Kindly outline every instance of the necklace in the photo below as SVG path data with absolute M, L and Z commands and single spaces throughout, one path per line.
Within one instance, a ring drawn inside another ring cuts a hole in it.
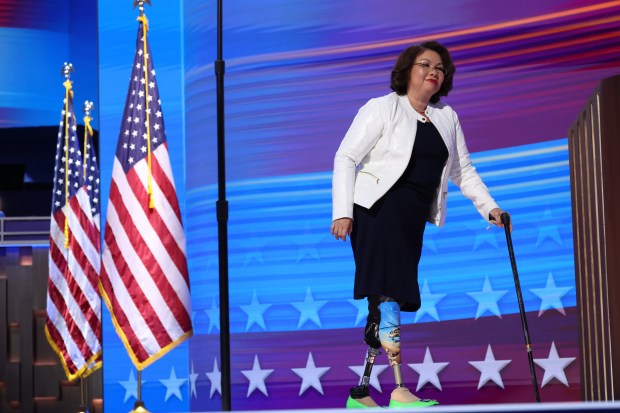
M 420 111 L 414 108 L 414 109 L 418 114 L 422 116 L 422 122 L 426 123 L 427 121 L 431 121 L 430 120 L 427 116 L 425 112 L 426 111 Z

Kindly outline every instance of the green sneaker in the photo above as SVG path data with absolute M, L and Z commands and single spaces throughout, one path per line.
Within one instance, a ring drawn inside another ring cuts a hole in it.
M 425 408 L 440 404 L 436 400 L 430 399 L 423 399 L 411 402 L 401 402 L 391 399 L 388 407 L 397 409 L 400 408 Z
M 349 409 L 361 409 L 376 408 L 380 407 L 378 405 L 372 406 L 368 406 L 355 399 L 350 396 L 348 397 L 346 404 L 346 408 Z

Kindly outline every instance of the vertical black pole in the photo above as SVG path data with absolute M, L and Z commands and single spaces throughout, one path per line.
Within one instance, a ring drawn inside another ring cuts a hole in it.
M 230 389 L 231 385 L 230 372 L 230 344 L 229 311 L 228 270 L 228 244 L 227 240 L 228 202 L 226 198 L 225 147 L 224 100 L 224 83 L 225 63 L 222 59 L 222 0 L 217 1 L 217 59 L 215 63 L 215 71 L 217 83 L 217 143 L 218 157 L 218 200 L 216 204 L 218 227 L 219 267 L 220 326 L 221 383 L 222 411 L 231 411 L 231 398 Z

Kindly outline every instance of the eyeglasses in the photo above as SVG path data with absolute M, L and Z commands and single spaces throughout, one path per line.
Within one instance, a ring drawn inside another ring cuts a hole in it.
M 440 73 L 447 77 L 448 71 L 445 67 L 434 66 L 427 62 L 418 62 L 413 64 L 421 67 L 427 72 L 431 72 L 429 71 L 433 70 L 437 73 Z

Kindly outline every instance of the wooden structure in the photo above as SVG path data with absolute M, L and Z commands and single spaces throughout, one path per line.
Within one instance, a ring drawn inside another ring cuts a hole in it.
M 600 82 L 568 131 L 571 178 L 571 187 L 577 303 L 580 315 L 580 345 L 582 398 L 587 401 L 599 401 L 620 400 L 620 297 L 620 214 L 620 123 L 620 74 Z
M 77 412 L 81 402 L 81 392 L 79 381 L 71 383 L 66 380 L 66 376 L 58 358 L 47 341 L 44 331 L 46 315 L 46 302 L 48 271 L 48 249 L 30 246 L 0 246 L 0 413 L 37 413 Z M 103 413 L 102 398 L 102 374 L 100 369 L 89 376 L 86 381 L 86 386 L 89 397 L 88 404 L 91 413 Z

